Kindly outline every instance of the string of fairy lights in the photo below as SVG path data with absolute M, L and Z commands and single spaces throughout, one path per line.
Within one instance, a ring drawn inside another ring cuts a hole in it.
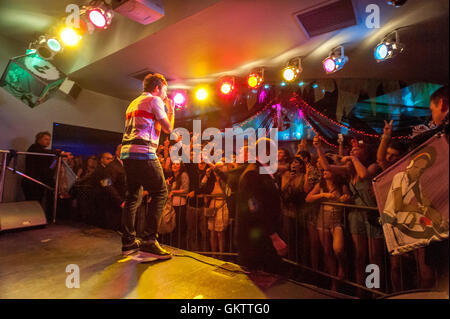
M 297 101 L 293 102 L 296 103 L 297 107 L 304 110 L 310 110 L 321 117 L 325 119 L 331 123 L 341 128 L 343 128 L 356 134 L 368 137 L 376 138 L 380 138 L 382 136 L 379 134 L 373 134 L 369 133 L 359 130 L 353 128 L 338 122 L 327 116 L 322 113 L 314 108 L 304 101 L 300 100 L 301 101 Z M 405 140 L 411 138 L 408 136 L 394 136 L 391 138 L 396 139 Z

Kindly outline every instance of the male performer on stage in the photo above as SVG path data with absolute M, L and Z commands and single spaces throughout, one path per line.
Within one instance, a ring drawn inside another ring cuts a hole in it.
M 140 250 L 151 254 L 160 259 L 170 259 L 172 254 L 161 248 L 157 240 L 157 225 L 168 197 L 168 193 L 162 168 L 156 154 L 161 129 L 169 135 L 173 129 L 174 123 L 174 102 L 167 97 L 167 82 L 163 76 L 155 73 L 146 76 L 143 82 L 143 93 L 130 103 L 126 111 L 125 131 L 123 136 L 121 153 L 120 157 L 123 161 L 127 180 L 127 194 L 122 219 L 122 254 L 128 255 Z M 151 197 L 142 238 L 142 242 L 136 239 L 135 222 L 136 212 L 142 198 L 142 187 L 147 191 Z M 166 115 L 164 104 L 169 110 Z

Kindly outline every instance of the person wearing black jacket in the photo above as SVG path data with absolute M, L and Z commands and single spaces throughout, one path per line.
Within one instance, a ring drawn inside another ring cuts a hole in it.
M 107 175 L 111 180 L 111 185 L 105 188 L 105 191 L 107 191 L 111 200 L 109 208 L 106 212 L 107 223 L 107 227 L 116 230 L 120 230 L 121 221 L 122 209 L 126 196 L 126 176 L 125 171 L 122 160 L 120 160 L 121 144 L 117 146 L 114 160 L 106 166 L 106 171 Z
M 54 159 L 53 157 L 42 156 L 26 155 L 26 166 L 25 173 L 29 176 L 47 184 L 51 184 L 52 180 L 52 171 L 50 167 Z M 47 149 L 51 141 L 51 136 L 49 132 L 41 132 L 36 135 L 35 143 L 30 146 L 27 150 L 27 152 L 42 153 L 50 154 L 55 152 Z M 27 179 L 22 179 L 22 186 L 26 200 L 42 200 L 44 192 L 44 188 L 33 182 Z
M 104 228 L 108 228 L 109 226 L 108 216 L 107 213 L 110 208 L 111 202 L 111 196 L 112 182 L 111 178 L 110 173 L 106 167 L 113 161 L 113 157 L 111 153 L 106 152 L 101 155 L 99 164 L 93 174 L 92 177 L 94 197 L 95 212 L 94 216 L 91 216 L 90 220 L 93 225 Z
M 25 174 L 50 186 L 54 185 L 53 176 L 53 172 L 50 167 L 55 158 L 54 157 L 44 156 L 26 155 L 25 161 L 26 165 Z M 28 179 L 24 178 L 22 180 L 22 187 L 26 200 L 36 200 L 42 203 L 46 189 L 42 186 Z M 51 134 L 48 132 L 39 132 L 35 138 L 35 143 L 30 146 L 27 150 L 27 152 L 54 154 L 56 153 L 47 149 L 50 145 L 51 141 Z M 51 194 L 47 192 L 48 196 L 46 196 L 47 205 L 43 205 L 48 221 L 51 220 Z
M 261 270 L 274 273 L 283 273 L 284 268 L 281 257 L 287 253 L 287 246 L 283 240 L 278 235 L 281 230 L 281 202 L 280 191 L 272 174 L 261 174 L 260 169 L 264 164 L 257 160 L 256 163 L 250 163 L 241 176 L 240 175 L 237 198 L 236 234 L 239 255 L 238 259 L 240 264 L 246 267 L 250 270 Z M 257 145 L 261 143 L 274 143 L 269 139 L 263 138 L 257 141 Z

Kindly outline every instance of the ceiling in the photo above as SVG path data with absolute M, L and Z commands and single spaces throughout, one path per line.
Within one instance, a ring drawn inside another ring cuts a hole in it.
M 322 69 L 321 62 L 333 47 L 343 44 L 350 60 L 344 68 L 330 77 L 361 78 L 386 78 L 448 82 L 448 16 L 449 2 L 445 0 L 410 0 L 402 7 L 396 9 L 386 4 L 386 0 L 352 0 L 357 20 L 357 25 L 309 38 L 296 21 L 294 13 L 322 5 L 331 1 L 318 0 L 164 0 L 165 16 L 152 24 L 143 26 L 116 13 L 110 28 L 85 37 L 77 49 L 67 49 L 55 58 L 54 63 L 73 80 L 79 83 L 81 87 L 126 100 L 134 98 L 141 91 L 141 82 L 129 75 L 145 69 L 164 74 L 169 80 L 169 88 L 191 88 L 200 83 L 215 83 L 221 75 L 245 76 L 253 67 L 265 66 L 267 73 L 267 81 L 279 81 L 280 69 L 291 57 L 302 56 L 303 71 L 302 78 L 327 78 Z M 86 1 L 68 0 L 0 0 L 0 34 L 26 49 L 28 43 L 47 30 L 61 18 L 65 16 L 65 6 L 70 3 L 84 4 Z M 400 27 L 400 41 L 406 45 L 406 51 L 394 60 L 378 65 L 373 58 L 373 49 L 386 33 Z M 366 8 L 370 4 L 377 4 L 380 9 L 381 29 L 369 29 L 365 26 Z

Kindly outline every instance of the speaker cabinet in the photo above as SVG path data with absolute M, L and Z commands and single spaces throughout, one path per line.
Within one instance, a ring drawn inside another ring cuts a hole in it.
M 0 203 L 0 231 L 23 228 L 39 226 L 47 224 L 46 217 L 44 212 L 39 202 L 37 201 L 25 201 L 21 202 Z
M 59 90 L 66 94 L 74 99 L 76 99 L 80 93 L 81 92 L 81 88 L 78 84 L 73 81 L 72 81 L 67 78 L 66 78 L 59 88 Z

